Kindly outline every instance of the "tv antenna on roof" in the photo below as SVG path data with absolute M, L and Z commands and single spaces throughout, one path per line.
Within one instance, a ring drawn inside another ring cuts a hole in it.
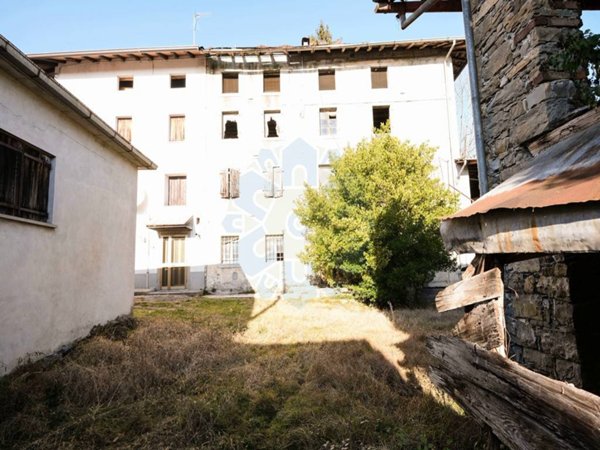
M 196 43 L 196 33 L 197 23 L 200 18 L 205 17 L 210 15 L 210 13 L 204 12 L 197 12 L 193 14 L 193 28 L 192 32 L 193 36 L 193 44 L 195 47 Z

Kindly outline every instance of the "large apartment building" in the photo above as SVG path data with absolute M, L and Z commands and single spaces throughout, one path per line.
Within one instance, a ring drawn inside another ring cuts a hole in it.
M 202 290 L 219 293 L 252 291 L 271 294 L 291 291 L 309 286 L 310 269 L 297 258 L 304 246 L 303 228 L 294 214 L 294 205 L 306 185 L 317 186 L 327 182 L 330 171 L 330 157 L 372 135 L 373 129 L 389 119 L 393 135 L 416 143 L 427 142 L 439 148 L 435 158 L 438 177 L 468 201 L 469 193 L 468 172 L 460 161 L 456 124 L 454 77 L 464 65 L 464 42 L 460 40 L 429 40 L 425 41 L 327 45 L 205 49 L 196 47 L 141 49 L 33 55 L 33 59 L 158 164 L 158 171 L 140 173 L 138 188 L 136 254 L 136 288 Z

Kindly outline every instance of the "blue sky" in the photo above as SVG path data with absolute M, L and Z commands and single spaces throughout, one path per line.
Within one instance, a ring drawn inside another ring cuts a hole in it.
M 100 49 L 192 45 L 192 17 L 194 12 L 204 12 L 210 14 L 200 19 L 197 31 L 197 43 L 204 46 L 241 46 L 299 44 L 301 37 L 313 32 L 321 20 L 329 25 L 334 35 L 349 43 L 372 41 L 407 40 L 419 38 L 463 36 L 462 18 L 460 14 L 428 14 L 422 17 L 407 30 L 401 31 L 394 15 L 374 15 L 374 3 L 369 0 L 308 0 L 280 2 L 268 0 L 72 0 L 0 0 L 0 32 L 27 53 Z M 600 13 L 586 13 L 584 26 L 600 33 Z

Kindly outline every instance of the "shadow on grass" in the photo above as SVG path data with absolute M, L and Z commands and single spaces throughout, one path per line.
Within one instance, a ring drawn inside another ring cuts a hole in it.
M 366 324 L 363 330 L 354 318 L 363 311 L 359 308 L 346 317 L 346 311 L 329 305 L 306 312 L 291 304 L 256 304 L 251 300 L 210 300 L 149 302 L 136 305 L 137 326 L 126 336 L 100 333 L 81 343 L 69 354 L 46 367 L 41 363 L 22 368 L 0 381 L 0 448 L 162 447 L 225 448 L 313 448 L 336 449 L 363 448 L 481 448 L 481 436 L 475 424 L 423 390 L 417 371 L 410 370 L 403 375 L 371 338 L 350 339 L 341 326 L 349 319 L 348 329 L 358 329 L 357 336 L 371 331 Z M 327 309 L 340 321 L 335 331 L 315 327 L 305 335 L 291 325 L 312 314 L 327 321 Z M 404 340 L 400 345 L 414 349 L 412 338 L 399 334 Z M 399 364 L 418 366 L 419 361 L 407 356 Z M 263 330 L 259 319 L 271 324 L 276 330 Z

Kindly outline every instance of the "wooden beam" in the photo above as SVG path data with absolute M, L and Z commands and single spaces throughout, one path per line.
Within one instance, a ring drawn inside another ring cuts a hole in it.
M 600 448 L 600 397 L 563 382 L 557 381 L 531 371 L 499 355 L 457 338 L 440 336 L 428 338 L 426 346 L 435 359 L 429 377 L 437 386 L 451 395 L 467 412 L 488 425 L 507 447 L 514 449 Z
M 597 1 L 599 0 L 582 0 L 582 4 L 581 6 L 582 10 L 600 10 L 600 2 Z
M 396 2 L 392 3 L 382 2 L 377 4 L 375 11 L 377 13 L 389 13 L 400 14 L 413 13 L 421 7 L 423 3 L 422 1 L 404 1 L 402 2 Z M 461 2 L 460 0 L 440 0 L 426 12 L 462 12 Z
M 470 311 L 466 313 L 453 329 L 453 334 L 469 342 L 478 344 L 488 350 L 492 350 L 501 348 L 504 354 L 505 341 L 504 313 L 501 300 L 494 299 L 477 305 Z
M 482 273 L 453 284 L 437 294 L 436 299 L 436 306 L 438 311 L 442 312 L 482 302 L 488 300 L 501 297 L 503 294 L 503 286 L 500 269 L 496 268 Z

